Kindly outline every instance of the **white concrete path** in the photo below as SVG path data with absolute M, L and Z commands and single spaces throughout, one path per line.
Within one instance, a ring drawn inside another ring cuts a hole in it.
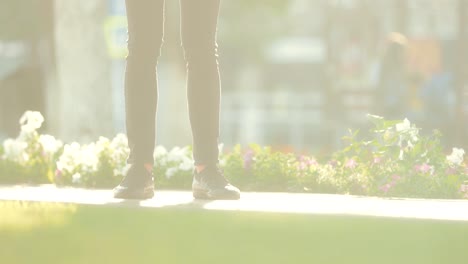
M 156 208 L 176 208 L 218 210 L 266 212 L 289 213 L 343 215 L 426 219 L 445 220 L 468 221 L 468 200 L 438 200 L 416 199 L 391 199 L 342 195 L 314 194 L 286 193 L 242 193 L 241 199 L 237 201 L 212 201 L 194 200 L 190 191 L 166 191 L 158 190 L 153 199 L 143 201 L 114 199 L 110 190 L 96 190 L 73 188 L 59 188 L 53 185 L 33 186 L 19 186 L 0 186 L 0 200 L 51 202 L 57 202 L 96 205 L 121 206 L 134 206 Z

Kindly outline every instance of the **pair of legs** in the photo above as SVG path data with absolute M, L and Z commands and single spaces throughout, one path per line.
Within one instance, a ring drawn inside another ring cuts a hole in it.
M 181 36 L 187 67 L 187 92 L 190 122 L 192 130 L 193 142 L 193 156 L 197 170 L 201 170 L 206 165 L 218 164 L 219 113 L 220 103 L 220 83 L 217 54 L 216 34 L 220 0 L 180 0 L 181 20 Z M 126 4 L 128 24 L 128 51 L 125 78 L 126 124 L 130 150 L 128 163 L 149 168 L 153 166 L 153 154 L 155 143 L 155 124 L 158 96 L 156 67 L 163 41 L 164 29 L 164 0 L 150 0 L 144 1 L 126 0 Z
M 189 115 L 193 138 L 193 156 L 196 168 L 192 184 L 192 190 L 194 198 L 201 199 L 240 199 L 240 190 L 229 183 L 218 166 L 219 110 L 220 106 L 220 83 L 217 54 L 216 34 L 220 0 L 180 0 L 181 12 L 181 35 L 187 67 L 187 91 L 189 111 Z M 114 190 L 114 197 L 128 199 L 147 199 L 154 196 L 154 185 L 152 172 L 153 162 L 153 154 L 155 143 L 155 124 L 158 96 L 156 66 L 163 40 L 164 16 L 164 0 L 126 0 L 128 23 L 128 51 L 125 79 L 126 122 L 130 151 L 128 162 L 132 165 L 121 183 Z

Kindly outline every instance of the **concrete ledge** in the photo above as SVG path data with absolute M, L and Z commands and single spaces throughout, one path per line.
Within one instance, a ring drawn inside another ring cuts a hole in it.
M 345 195 L 286 193 L 242 193 L 241 199 L 237 201 L 212 201 L 194 200 L 190 191 L 168 191 L 158 190 L 153 199 L 145 201 L 114 199 L 110 190 L 97 190 L 74 188 L 59 188 L 54 185 L 28 186 L 0 186 L 0 200 L 20 201 L 55 202 L 92 205 L 127 206 L 158 208 L 171 208 L 169 207 L 192 209 L 265 212 L 336 215 L 386 217 L 443 220 L 468 221 L 468 200 L 439 200 L 417 199 L 391 199 Z

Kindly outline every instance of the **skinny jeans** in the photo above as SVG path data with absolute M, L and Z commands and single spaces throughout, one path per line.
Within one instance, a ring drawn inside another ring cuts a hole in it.
M 187 95 L 190 125 L 192 130 L 193 150 L 194 165 L 208 165 L 218 163 L 219 114 L 220 104 L 220 82 L 216 36 L 220 0 L 180 0 L 180 13 L 181 21 L 180 31 L 187 72 Z M 164 0 L 126 0 L 126 6 L 128 25 L 128 55 L 126 59 L 125 81 L 124 85 L 125 95 L 126 129 L 130 151 L 127 163 L 134 164 L 153 163 L 156 130 L 155 126 L 158 97 L 157 64 L 163 42 L 164 28 Z

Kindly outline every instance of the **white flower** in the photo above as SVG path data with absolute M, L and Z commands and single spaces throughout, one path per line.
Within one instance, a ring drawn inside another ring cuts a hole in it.
M 411 149 L 415 148 L 414 147 L 413 143 L 409 140 L 407 142 L 407 147 Z
M 118 133 L 112 140 L 111 143 L 111 147 L 115 149 L 115 148 L 128 147 L 128 140 L 126 135 L 122 133 Z
M 128 145 L 128 140 L 125 134 L 120 133 L 115 136 L 110 143 L 109 147 L 111 151 L 111 158 L 113 162 L 117 166 L 121 166 L 119 167 L 125 166 L 127 157 L 128 157 L 130 151 Z
M 70 173 L 74 171 L 74 170 L 80 163 L 81 147 L 79 143 L 75 142 L 69 144 L 64 145 L 64 150 L 62 154 L 59 158 L 57 162 L 57 169 L 61 171 Z
M 188 156 L 188 147 L 181 148 L 176 146 L 168 153 L 167 157 L 167 161 L 170 162 L 179 162 L 183 161 L 184 157 Z
M 218 149 L 219 153 L 223 153 L 224 143 L 220 143 L 219 145 L 218 143 Z
M 166 178 L 170 179 L 172 177 L 178 172 L 178 168 L 175 167 L 167 169 L 165 176 L 166 174 Z
M 459 148 L 453 148 L 452 151 L 452 153 L 446 157 L 447 160 L 450 164 L 455 165 L 461 165 L 464 159 L 464 156 L 465 152 L 463 149 Z
M 20 136 L 18 137 L 25 139 L 23 138 L 28 138 L 28 136 L 32 133 L 36 131 L 36 130 L 33 126 L 29 125 L 25 124 L 27 125 L 22 125 L 21 128 Z
M 158 147 L 157 145 L 154 151 L 154 158 L 160 158 L 168 154 L 167 150 L 162 146 L 158 145 Z
M 161 166 L 165 166 L 167 163 L 167 157 L 168 151 L 162 146 L 158 145 L 155 149 L 153 155 L 153 157 L 155 161 L 155 163 Z
M 114 149 L 111 155 L 111 159 L 114 165 L 115 164 L 117 165 L 115 166 L 120 166 L 120 164 L 125 165 L 129 154 L 129 149 L 127 148 L 122 148 L 118 149 Z
M 409 120 L 405 118 L 403 122 L 396 124 L 396 131 L 399 132 L 406 131 L 410 129 L 411 128 L 411 124 Z
M 4 156 L 6 159 L 19 162 L 23 162 L 28 160 L 28 156 L 26 152 L 25 152 L 27 147 L 27 143 L 23 141 L 10 139 L 8 139 L 3 142 L 4 153 L 5 151 Z
M 186 157 L 184 157 L 183 161 L 180 163 L 179 168 L 180 170 L 185 171 L 191 171 L 193 168 L 193 162 L 190 158 Z
M 404 160 L 404 152 L 401 148 L 399 155 L 399 160 Z
M 219 161 L 219 165 L 222 167 L 224 167 L 226 165 L 227 161 L 226 159 L 220 159 Z
M 155 164 L 157 164 L 159 166 L 166 166 L 167 164 L 167 159 L 165 158 L 160 158 L 155 160 Z
M 44 122 L 44 118 L 40 112 L 36 111 L 26 111 L 21 117 L 19 122 L 21 126 L 22 131 L 29 132 L 34 131 L 40 128 L 41 127 L 43 122 Z
M 110 146 L 110 140 L 108 138 L 104 137 L 101 136 L 95 144 L 95 151 L 96 153 L 100 153 Z
M 395 127 L 397 132 L 400 132 L 400 138 L 399 145 L 401 146 L 402 141 L 406 139 L 409 141 L 417 142 L 419 139 L 418 140 L 419 129 L 414 126 L 415 125 L 412 126 L 409 120 L 405 118 L 403 122 L 396 124 Z
M 39 142 L 42 146 L 44 150 L 47 154 L 53 154 L 57 152 L 63 145 L 63 144 L 60 140 L 56 140 L 56 138 L 50 135 L 40 135 L 39 140 Z
M 99 161 L 99 156 L 101 149 L 95 143 L 91 143 L 82 147 L 80 152 L 78 161 L 80 162 L 84 169 L 89 171 L 93 171 L 97 170 Z
M 415 142 L 419 141 L 418 140 L 418 136 L 419 130 L 415 128 L 411 130 L 410 133 L 411 139 Z
M 71 143 L 73 144 L 67 144 L 64 146 L 64 150 L 62 154 L 57 162 L 57 168 L 62 171 L 70 173 L 74 172 L 77 167 L 85 171 L 92 172 L 96 171 L 98 167 L 99 161 L 99 147 L 97 147 L 95 143 L 93 143 L 86 145 L 80 146 L 80 144 L 76 142 Z
M 81 175 L 80 173 L 76 173 L 72 175 L 72 182 L 73 184 L 77 184 L 81 182 Z
M 116 176 L 122 176 L 126 175 L 128 171 L 131 166 L 130 164 L 125 164 L 124 166 L 118 165 L 115 167 L 113 171 L 115 177 Z

